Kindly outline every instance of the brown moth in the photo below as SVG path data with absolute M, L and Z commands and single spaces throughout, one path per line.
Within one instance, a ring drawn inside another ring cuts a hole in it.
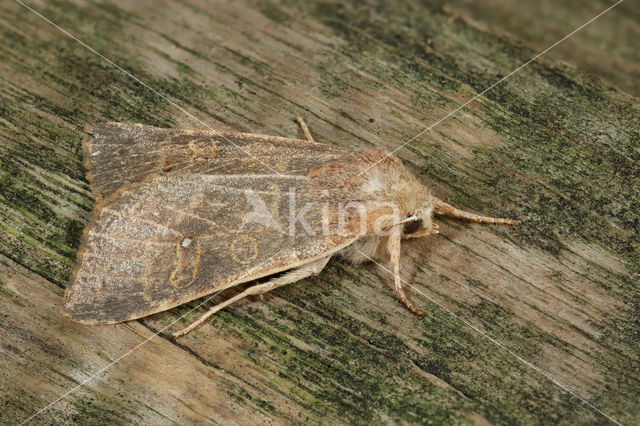
M 74 320 L 88 324 L 112 324 L 144 317 L 249 281 L 266 279 L 213 308 L 190 326 L 174 335 L 181 336 L 192 330 L 215 312 L 248 295 L 262 293 L 319 273 L 335 253 L 357 263 L 373 259 L 388 259 L 393 269 L 395 292 L 409 310 L 418 315 L 422 314 L 405 295 L 401 285 L 399 265 L 401 239 L 427 236 L 439 232 L 431 216 L 445 215 L 473 222 L 516 226 L 519 221 L 481 216 L 459 210 L 437 198 L 406 169 L 397 158 L 380 148 L 355 151 L 314 142 L 304 122 L 299 118 L 306 140 L 244 133 L 224 133 L 157 128 L 138 124 L 110 123 L 94 127 L 84 145 L 88 177 L 97 202 L 91 223 L 85 230 L 76 268 L 65 296 L 65 310 Z

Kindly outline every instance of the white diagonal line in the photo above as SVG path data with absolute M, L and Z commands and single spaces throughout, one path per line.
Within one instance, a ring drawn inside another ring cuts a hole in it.
M 26 4 L 20 0 L 14 0 L 18 3 L 57 29 L 113 66 L 126 75 L 169 103 L 173 105 L 186 114 L 226 140 L 234 146 L 246 153 L 249 157 L 253 158 L 278 175 L 282 175 L 279 172 L 231 141 L 218 131 L 205 123 L 197 117 L 173 101 L 130 73 L 97 51 Z M 23 425 L 39 415 L 61 400 L 72 394 L 87 383 L 135 351 L 155 337 L 169 328 L 187 315 L 206 303 L 222 291 L 222 289 L 209 297 L 195 307 L 184 314 L 169 324 L 153 334 L 107 365 L 59 397 L 55 400 L 39 410 L 20 424 Z M 272 256 L 260 265 L 265 264 L 283 251 L 281 250 Z
M 229 288 L 229 287 L 217 291 L 195 307 L 179 317 L 166 326 L 155 332 L 150 336 L 113 361 L 90 376 L 77 385 L 72 388 L 44 407 L 39 410 L 28 418 L 20 423 L 21 426 L 33 419 L 60 401 L 73 393 L 82 387 L 102 373 L 141 347 L 185 317 L 187 315 L 204 305 L 221 292 Z M 282 252 L 285 249 L 282 249 L 256 267 L 259 267 L 265 264 Z M 241 279 L 248 276 L 250 274 L 245 274 Z
M 116 68 L 120 71 L 180 110 L 215 133 L 220 135 L 231 144 L 279 175 L 281 174 L 228 139 L 218 131 L 212 128 L 194 115 L 179 105 L 127 71 L 50 20 L 20 0 L 14 0 L 41 18 Z M 220 290 L 169 324 L 153 334 L 131 349 L 68 391 L 21 423 L 21 425 L 26 423 L 74 392 L 136 350 L 198 308 L 220 293 Z M 441 305 L 430 297 L 412 285 L 402 280 L 416 291 L 436 304 L 463 322 L 483 336 L 515 357 L 523 363 L 543 375 L 557 385 L 615 423 L 621 424 L 576 394 L 556 380 L 543 370 L 514 353 L 501 343 L 483 332 L 468 321 L 458 316 L 447 308 Z M 619 1 L 525 63 L 468 101 L 391 152 L 389 156 L 394 153 L 437 125 L 500 83 L 586 26 L 616 6 L 624 0 Z M 384 269 L 390 271 L 361 252 L 366 257 Z M 280 253 L 280 251 L 263 263 L 267 262 Z
M 482 91 L 428 127 L 389 153 L 384 157 L 369 166 L 358 175 L 362 175 L 387 157 L 393 154 L 436 126 L 459 111 L 472 102 L 502 82 L 528 65 L 535 60 L 578 32 L 609 11 L 625 0 L 620 0 L 603 11 L 564 37 L 530 59 Z
M 123 73 L 180 110 L 190 117 L 206 127 L 213 132 L 220 136 L 236 148 L 239 149 L 272 171 L 279 175 L 280 173 L 238 145 L 234 143 L 217 130 L 213 128 L 166 96 L 162 94 L 109 59 L 88 45 L 35 10 L 20 0 L 14 0 L 41 18 L 72 39 L 116 68 Z
M 482 336 L 514 357 L 522 363 L 542 375 L 568 393 L 575 397 L 588 406 L 616 424 L 622 426 L 620 423 L 581 397 L 554 378 L 549 373 L 523 358 L 508 348 L 502 343 L 481 330 L 469 321 L 461 317 L 445 306 L 439 303 L 434 299 L 423 292 L 418 288 L 399 277 L 401 281 L 426 298 L 471 328 Z M 374 260 L 366 254 L 357 249 L 360 254 L 381 268 L 393 275 L 392 271 Z

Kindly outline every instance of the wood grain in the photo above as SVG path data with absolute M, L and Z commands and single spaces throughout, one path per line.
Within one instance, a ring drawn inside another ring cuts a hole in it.
M 136 322 L 113 326 L 82 326 L 62 317 L 62 298 L 82 232 L 94 205 L 82 165 L 81 144 L 86 126 L 111 121 L 300 137 L 295 116 L 305 116 L 316 141 L 345 147 L 376 146 L 396 148 L 536 54 L 535 50 L 454 16 L 439 2 L 208 1 L 103 2 L 63 1 L 27 3 L 157 91 L 153 93 L 16 2 L 0 2 L 0 365 L 0 422 L 22 422 L 80 383 L 81 387 L 29 421 L 33 424 L 216 423 L 388 423 L 567 424 L 606 423 L 611 421 L 514 356 L 523 358 L 623 425 L 640 420 L 640 245 L 638 237 L 640 216 L 639 100 L 603 80 L 542 57 L 396 153 L 441 198 L 467 210 L 524 220 L 522 229 L 505 229 L 443 221 L 440 236 L 404 244 L 403 278 L 414 286 L 409 295 L 428 315 L 419 320 L 396 302 L 389 273 L 373 265 L 358 268 L 334 259 L 321 275 L 223 310 L 197 331 L 176 343 L 161 335 L 140 346 L 85 384 L 81 383 L 184 314 L 181 327 L 207 309 L 194 303 Z M 192 120 L 176 104 L 202 121 Z M 228 291 L 210 303 L 234 294 Z M 478 331 L 501 343 L 501 348 Z

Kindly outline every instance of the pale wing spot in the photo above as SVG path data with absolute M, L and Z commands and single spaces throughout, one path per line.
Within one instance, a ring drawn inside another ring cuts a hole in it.
M 172 271 L 169 278 L 172 285 L 188 285 L 195 281 L 198 275 L 202 256 L 202 249 L 194 238 L 183 237 L 177 242 L 175 247 L 176 265 Z

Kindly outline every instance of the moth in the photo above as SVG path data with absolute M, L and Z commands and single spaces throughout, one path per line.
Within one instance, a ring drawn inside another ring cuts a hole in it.
M 518 225 L 519 221 L 482 216 L 457 209 L 439 199 L 384 148 L 352 150 L 314 142 L 304 121 L 298 118 L 306 140 L 245 133 L 222 133 L 196 130 L 166 129 L 137 124 L 109 123 L 92 128 L 83 145 L 88 179 L 97 202 L 91 221 L 84 232 L 77 265 L 65 295 L 65 311 L 73 319 L 84 324 L 113 324 L 148 316 L 243 283 L 261 281 L 216 306 L 174 337 L 188 333 L 217 311 L 249 295 L 260 294 L 319 273 L 333 255 L 340 255 L 356 264 L 372 259 L 389 262 L 394 276 L 394 288 L 400 301 L 414 314 L 423 315 L 404 293 L 400 276 L 401 239 L 431 236 L 439 232 L 433 216 L 447 216 L 473 222 L 502 225 Z

